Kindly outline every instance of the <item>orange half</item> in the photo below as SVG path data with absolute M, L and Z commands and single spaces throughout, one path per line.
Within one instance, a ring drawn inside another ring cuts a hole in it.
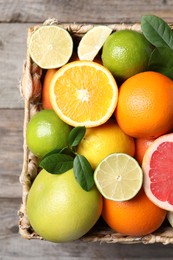
M 52 106 L 55 111 L 62 120 L 68 124 L 75 127 L 76 126 L 94 127 L 100 125 L 104 123 L 110 118 L 114 111 L 116 107 L 118 98 L 118 87 L 114 78 L 110 72 L 106 68 L 99 64 L 95 62 L 89 61 L 75 61 L 65 65 L 57 71 L 52 79 L 50 89 L 50 98 Z

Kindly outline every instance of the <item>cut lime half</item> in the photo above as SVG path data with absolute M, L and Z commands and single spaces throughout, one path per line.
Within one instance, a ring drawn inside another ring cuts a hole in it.
M 138 193 L 141 188 L 143 181 L 143 173 L 141 168 L 136 160 L 132 157 L 124 153 L 113 153 L 108 156 L 104 159 L 101 162 L 97 167 L 94 173 L 94 177 L 95 183 L 98 189 L 104 198 L 111 200 L 118 201 L 126 201 L 131 199 Z
M 46 26 L 42 26 L 36 30 L 35 30 L 31 36 L 29 43 L 29 52 L 32 59 L 36 64 L 45 69 L 58 68 L 62 66 L 67 63 L 70 58 L 72 54 L 73 48 L 73 41 L 71 36 L 68 31 L 58 26 L 54 25 L 48 25 Z

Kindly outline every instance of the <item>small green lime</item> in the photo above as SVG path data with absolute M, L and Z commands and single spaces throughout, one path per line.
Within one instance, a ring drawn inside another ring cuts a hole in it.
M 68 136 L 71 129 L 71 127 L 60 119 L 56 113 L 52 110 L 42 110 L 33 116 L 27 126 L 26 137 L 27 144 L 29 148 L 33 154 L 40 158 L 44 156 L 47 153 L 55 149 L 60 149 L 66 146 L 67 144 Z
M 69 242 L 78 239 L 91 229 L 100 217 L 102 210 L 102 197 L 95 185 L 89 192 L 82 189 L 76 180 L 74 174 L 73 169 L 72 169 L 62 174 L 51 174 L 44 170 L 42 170 L 37 176 L 29 192 L 27 202 L 27 215 L 32 227 L 40 236 L 49 241 L 56 242 Z
M 103 46 L 102 53 L 102 59 L 103 65 L 109 69 L 118 81 L 123 81 L 132 76 L 140 72 L 147 70 L 148 66 L 148 62 L 152 51 L 153 51 L 153 47 L 147 40 L 142 33 L 132 30 L 125 29 L 127 30 L 121 30 L 113 33 L 108 37 Z

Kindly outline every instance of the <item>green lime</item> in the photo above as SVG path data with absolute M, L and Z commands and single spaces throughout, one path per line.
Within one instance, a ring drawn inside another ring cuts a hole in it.
M 31 152 L 35 155 L 40 158 L 44 156 L 47 153 L 55 149 L 60 149 L 66 146 L 67 144 L 68 136 L 70 132 L 71 128 L 70 126 L 61 120 L 53 110 L 42 110 L 33 116 L 27 126 L 26 137 L 27 144 Z
M 94 173 L 94 178 L 96 186 L 103 196 L 105 198 L 109 200 L 118 201 L 126 201 L 132 199 L 138 193 L 142 186 L 143 180 L 143 173 L 141 168 L 138 163 L 134 158 L 129 155 L 125 153 L 112 153 L 103 159 L 97 167 Z
M 82 189 L 76 180 L 74 174 L 73 169 L 72 169 L 62 174 L 51 174 L 43 170 L 38 174 L 29 192 L 27 202 L 27 215 L 33 229 L 42 237 L 46 240 L 54 242 L 67 242 L 78 239 L 91 229 L 100 217 L 102 210 L 102 197 L 95 185 L 89 192 Z
M 132 76 L 142 71 L 146 71 L 148 67 L 148 63 L 153 47 L 147 40 L 142 33 L 135 31 L 125 29 L 127 30 L 121 30 L 113 33 L 108 37 L 103 46 L 102 53 L 102 61 L 104 66 L 110 70 L 117 80 L 123 81 Z

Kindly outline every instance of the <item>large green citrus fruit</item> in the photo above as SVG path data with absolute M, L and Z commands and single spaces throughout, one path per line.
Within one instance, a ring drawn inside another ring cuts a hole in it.
M 113 33 L 108 37 L 103 46 L 102 53 L 102 61 L 104 66 L 110 70 L 117 80 L 123 81 L 132 76 L 140 72 L 147 70 L 149 58 L 153 48 L 152 46 L 143 35 L 142 33 L 136 31 L 125 29 L 126 30 L 121 30 Z
M 57 115 L 53 110 L 42 110 L 33 116 L 27 126 L 26 136 L 27 144 L 29 148 L 33 154 L 39 157 L 42 157 L 47 153 L 55 149 L 60 149 L 67 145 L 67 141 L 69 133 L 71 129 L 71 127 L 60 119 Z
M 56 242 L 69 242 L 80 238 L 91 229 L 100 217 L 102 209 L 102 197 L 95 186 L 88 192 L 82 189 L 76 180 L 72 169 L 62 174 L 51 174 L 43 170 L 37 176 L 29 192 L 27 202 L 27 212 L 28 218 L 33 228 L 40 236 L 49 241 Z

